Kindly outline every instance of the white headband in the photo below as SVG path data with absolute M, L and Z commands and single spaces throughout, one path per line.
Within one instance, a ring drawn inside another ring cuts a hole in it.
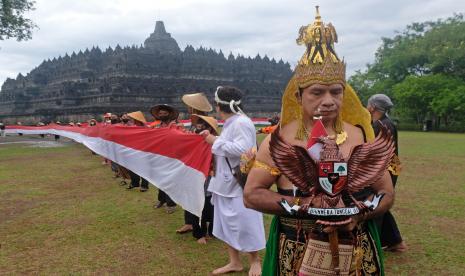
M 239 108 L 241 107 L 237 106 L 241 104 L 241 100 L 235 101 L 237 100 L 232 100 L 228 102 L 226 101 L 221 100 L 218 96 L 218 91 L 223 88 L 222 86 L 218 86 L 216 91 L 215 92 L 215 102 L 220 104 L 229 105 L 230 108 L 233 113 L 238 114 L 244 114 L 244 112 Z M 236 109 L 237 107 L 237 111 Z

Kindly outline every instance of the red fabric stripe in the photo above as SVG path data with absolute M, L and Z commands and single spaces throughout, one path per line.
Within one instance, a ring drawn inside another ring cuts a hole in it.
M 123 145 L 137 150 L 161 155 L 179 160 L 188 166 L 201 172 L 206 176 L 208 175 L 212 158 L 211 150 L 211 146 L 205 142 L 201 136 L 191 133 L 187 133 L 181 130 L 174 128 L 165 128 L 153 129 L 145 127 L 100 124 L 92 127 L 63 126 L 52 124 L 53 125 L 39 127 L 21 126 L 8 126 L 7 129 L 42 130 L 54 129 L 75 132 L 91 137 L 96 137 Z

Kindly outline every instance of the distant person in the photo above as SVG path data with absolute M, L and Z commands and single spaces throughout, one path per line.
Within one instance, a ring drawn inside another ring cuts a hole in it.
M 103 119 L 102 124 L 105 125 L 110 125 L 111 123 L 111 118 L 112 114 L 107 112 L 103 115 Z M 109 160 L 105 158 L 104 158 L 102 162 L 102 165 L 106 165 L 110 164 L 110 160 Z
M 89 120 L 88 123 L 89 126 L 96 126 L 97 124 L 97 123 L 96 119 L 93 118 Z
M 131 118 L 129 118 L 127 113 L 123 113 L 120 118 L 121 118 L 121 124 L 126 125 L 129 123 L 130 119 Z
M 93 118 L 88 121 L 88 126 L 91 127 L 97 126 L 97 122 L 95 118 Z M 96 155 L 96 154 L 95 152 L 91 150 L 92 155 Z
M 110 123 L 113 124 L 117 124 L 121 122 L 121 118 L 116 114 L 111 114 L 110 119 Z
M 40 122 L 36 125 L 39 127 L 45 126 L 45 124 L 41 122 Z M 45 134 L 40 134 L 38 135 L 42 138 L 45 138 Z
M 109 113 L 105 113 L 103 116 L 103 124 L 111 124 L 111 115 L 113 114 Z
M 54 136 L 54 140 L 57 141 L 60 139 L 60 136 L 56 134 Z M 59 121 L 56 122 L 57 125 L 61 125 L 61 122 Z
M 160 104 L 151 108 L 150 112 L 154 118 L 160 122 L 160 123 L 154 126 L 154 128 L 168 128 L 173 127 L 177 128 L 177 121 L 179 114 L 178 110 L 171 106 L 166 104 Z M 174 213 L 176 209 L 176 203 L 163 191 L 160 188 L 159 190 L 157 199 L 159 200 L 154 204 L 154 208 L 161 208 L 165 203 L 167 206 L 165 211 L 169 214 Z
M 146 179 L 129 170 L 128 170 L 131 181 L 129 186 L 125 189 L 130 190 L 134 188 L 140 187 L 140 192 L 145 192 L 149 189 L 148 182 Z M 127 114 L 130 120 L 130 125 L 138 126 L 143 127 L 147 127 L 146 125 L 147 121 L 146 121 L 145 117 L 141 111 L 135 111 L 137 112 L 132 112 Z
M 22 126 L 22 123 L 21 122 L 17 122 L 18 127 L 19 126 Z M 24 134 L 22 133 L 18 133 L 19 136 L 22 136 Z
M 194 115 L 198 115 L 205 116 L 213 110 L 213 109 L 205 94 L 200 92 L 201 93 L 195 93 L 187 94 L 183 95 L 181 99 L 183 103 L 187 106 L 187 113 L 189 114 L 191 121 L 191 126 L 189 130 L 191 132 L 196 132 L 197 129 L 194 123 Z M 198 221 L 197 217 L 188 211 L 184 211 L 184 225 L 175 231 L 180 234 L 189 232 L 193 230 L 193 222 L 194 220 Z M 199 121 L 198 118 L 200 117 L 195 117 L 195 120 Z
M 0 137 L 5 137 L 6 135 L 5 128 L 6 128 L 4 124 L 0 122 Z
M 114 174 L 114 178 L 116 178 L 120 177 L 119 173 L 119 166 L 116 162 L 110 161 L 111 165 L 111 170 L 112 170 Z M 111 114 L 110 120 L 112 125 L 118 124 L 121 122 L 121 118 L 116 114 Z
M 205 198 L 204 206 L 201 218 L 189 213 L 193 217 L 190 221 L 193 229 L 193 235 L 195 239 L 196 237 L 198 243 L 203 244 L 207 244 L 207 235 L 211 237 L 213 236 L 214 210 L 213 206 L 211 202 L 212 197 L 212 193 L 208 191 L 210 181 L 213 174 L 213 170 L 214 166 L 212 162 L 209 176 L 207 178 L 204 184 Z M 193 131 L 199 135 L 202 131 L 207 130 L 213 135 L 218 135 L 219 131 L 217 122 L 215 118 L 211 117 L 193 114 L 191 118 L 192 124 L 195 130 Z
M 269 118 L 268 121 L 270 124 L 270 126 L 262 127 L 264 128 L 259 128 L 256 133 L 259 134 L 270 134 L 275 131 L 278 126 L 280 119 L 279 115 L 276 113 L 272 116 L 274 117 Z
M 393 107 L 393 103 L 389 97 L 383 94 L 375 94 L 368 99 L 367 108 L 371 115 L 372 119 L 372 125 L 376 135 L 378 135 L 382 125 L 388 128 L 393 136 L 395 144 L 395 157 L 389 168 L 389 172 L 394 186 L 395 187 L 399 173 L 400 165 L 398 157 L 398 133 L 395 125 L 388 115 L 389 110 Z M 395 220 L 391 212 L 387 211 L 385 214 L 377 219 L 377 223 L 380 229 L 380 238 L 382 246 L 386 248 L 387 251 L 399 252 L 403 252 L 408 249 L 406 244 L 403 240 Z
M 123 186 L 127 185 L 129 184 L 125 181 L 129 179 L 131 179 L 130 171 L 126 168 L 118 164 L 117 169 L 116 175 L 123 179 L 120 181 L 120 185 Z M 130 116 L 129 118 L 128 113 L 123 113 L 118 117 L 120 118 L 120 122 L 119 124 L 123 126 L 127 126 L 134 123 L 131 122 Z M 142 190 L 146 191 L 145 188 L 142 188 Z M 148 186 L 147 184 L 147 188 L 148 190 Z M 144 184 L 145 186 L 145 181 Z
M 278 124 L 280 120 L 279 114 L 278 113 L 274 113 L 273 117 L 269 118 L 268 120 L 272 127 L 273 126 L 274 126 Z

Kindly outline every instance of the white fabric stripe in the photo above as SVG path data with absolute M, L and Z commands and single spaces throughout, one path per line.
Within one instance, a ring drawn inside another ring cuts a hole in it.
M 184 209 L 197 216 L 201 216 L 204 204 L 204 188 L 205 176 L 200 172 L 184 164 L 180 160 L 152 153 L 140 151 L 126 146 L 99 138 L 86 136 L 75 132 L 51 129 L 45 130 L 32 130 L 10 129 L 8 133 L 39 134 L 54 134 L 69 138 L 83 144 L 96 153 L 119 164 L 146 179 L 151 183 L 165 192 L 177 203 Z

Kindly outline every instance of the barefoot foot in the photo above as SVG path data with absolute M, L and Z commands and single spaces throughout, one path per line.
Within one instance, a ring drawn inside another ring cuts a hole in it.
M 387 251 L 399 253 L 404 252 L 408 250 L 408 247 L 404 241 L 403 241 L 398 244 L 391 246 L 387 247 L 385 250 Z
M 244 269 L 243 268 L 241 264 L 232 264 L 230 263 L 220 268 L 216 269 L 211 273 L 214 275 L 219 275 L 234 272 L 240 272 Z
M 207 239 L 204 237 L 200 238 L 197 240 L 197 243 L 202 244 L 207 244 Z
M 251 263 L 248 275 L 251 276 L 260 276 L 262 271 L 261 270 L 261 263 L 260 261 L 256 261 L 252 263 Z
M 187 233 L 192 231 L 193 230 L 193 226 L 189 224 L 186 224 L 184 225 L 180 228 L 176 230 L 176 233 L 181 234 Z

